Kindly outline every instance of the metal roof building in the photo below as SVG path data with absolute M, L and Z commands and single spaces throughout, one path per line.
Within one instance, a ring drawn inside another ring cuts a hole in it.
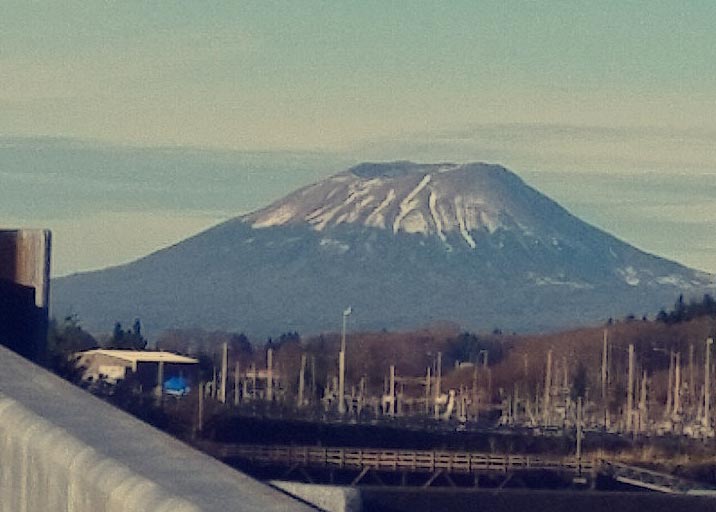
M 84 381 L 102 381 L 113 383 L 125 378 L 128 372 L 135 374 L 146 384 L 157 383 L 158 375 L 161 380 L 177 375 L 198 364 L 198 360 L 193 358 L 162 351 L 117 350 L 113 349 L 93 349 L 75 354 L 75 365 L 82 370 Z

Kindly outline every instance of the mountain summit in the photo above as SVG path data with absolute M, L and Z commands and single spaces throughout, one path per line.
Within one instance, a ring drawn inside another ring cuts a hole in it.
M 342 306 L 353 304 L 355 327 L 366 329 L 414 327 L 445 319 L 471 329 L 543 330 L 598 322 L 631 314 L 652 313 L 673 303 L 678 294 L 697 295 L 709 286 L 710 276 L 643 252 L 580 220 L 501 166 L 486 164 L 421 164 L 402 162 L 364 163 L 296 191 L 261 210 L 234 219 L 169 248 L 125 266 L 58 279 L 54 284 L 55 311 L 72 308 L 89 328 L 108 329 L 116 320 L 140 317 L 150 330 L 192 326 L 242 330 L 261 337 L 292 330 L 307 334 L 336 329 Z
M 483 164 L 461 165 L 449 164 L 423 165 L 406 162 L 398 162 L 391 164 L 362 164 L 317 184 L 300 190 L 271 206 L 245 218 L 255 228 L 307 223 L 317 231 L 323 231 L 342 224 L 354 224 L 372 228 L 387 229 L 395 233 L 434 235 L 446 243 L 449 235 L 458 234 L 471 248 L 475 249 L 475 242 L 470 233 L 481 229 L 493 234 L 498 228 L 518 228 L 519 219 L 530 224 L 529 211 L 540 205 L 530 205 L 527 200 L 513 192 L 525 187 L 519 178 L 503 168 Z
M 266 208 L 242 218 L 254 228 L 308 224 L 317 232 L 330 232 L 335 226 L 350 225 L 387 230 L 395 234 L 418 234 L 440 238 L 447 250 L 464 246 L 474 250 L 477 246 L 474 235 L 504 235 L 507 231 L 523 235 L 534 243 L 540 241 L 556 247 L 580 234 L 574 230 L 584 225 L 552 201 L 529 187 L 515 174 L 498 165 L 478 164 L 417 164 L 410 162 L 364 163 L 311 186 L 299 190 Z

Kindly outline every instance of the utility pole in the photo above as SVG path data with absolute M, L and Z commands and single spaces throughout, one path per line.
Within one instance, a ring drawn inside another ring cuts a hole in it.
M 257 369 L 255 363 L 251 363 L 251 373 L 252 385 L 251 394 L 252 398 L 257 398 Z
M 704 415 L 702 421 L 702 425 L 709 430 L 711 425 L 710 412 L 710 348 L 713 343 L 713 339 L 708 337 L 706 341 L 705 354 L 704 385 Z
M 549 422 L 549 414 L 550 398 L 551 388 L 552 356 L 552 348 L 547 353 L 547 358 L 545 376 L 544 390 L 543 407 L 543 422 L 546 426 Z
M 315 355 L 311 355 L 311 395 L 310 401 L 315 401 L 317 388 L 316 387 L 316 360 Z
M 268 347 L 267 354 L 267 365 L 266 388 L 266 398 L 270 403 L 273 399 L 273 349 Z
M 674 387 L 673 394 L 673 417 L 676 418 L 679 414 L 681 406 L 680 405 L 681 374 L 681 369 L 680 352 L 676 352 L 675 355 Z
M 604 424 L 605 428 L 609 428 L 608 407 L 608 337 L 608 333 L 607 329 L 604 329 L 603 334 L 603 345 L 601 371 L 601 396 L 604 412 Z
M 603 345 L 601 367 L 601 397 L 603 402 L 606 402 L 607 396 L 607 375 L 608 353 L 608 333 L 606 329 L 604 329 L 603 334 Z
M 477 363 L 473 368 L 472 382 L 471 397 L 471 401 L 473 412 L 477 404 L 478 382 L 478 376 Z
M 633 404 L 634 394 L 634 367 L 635 361 L 634 344 L 629 344 L 628 361 L 628 373 L 627 396 L 626 431 L 627 432 L 631 429 L 632 425 Z
M 689 389 L 688 387 L 689 395 L 689 408 L 692 409 L 695 402 L 695 391 L 694 368 L 694 346 L 692 342 L 689 346 Z M 692 414 L 692 410 L 690 414 Z
M 395 366 L 390 364 L 389 375 L 389 391 L 390 401 L 389 416 L 393 417 L 396 413 L 396 392 L 395 388 L 396 380 Z
M 435 392 L 434 409 L 434 413 L 435 419 L 439 419 L 439 407 L 438 400 L 441 395 L 441 388 L 442 366 L 442 352 L 438 352 L 437 357 L 436 375 Z
M 345 310 L 343 311 L 342 318 L 342 325 L 341 346 L 339 354 L 339 368 L 338 403 L 338 412 L 342 415 L 346 413 L 345 398 L 345 382 L 346 360 L 346 324 L 348 316 L 352 313 L 352 309 L 350 306 Z
M 426 416 L 429 415 L 430 409 L 431 385 L 431 369 L 429 365 L 426 372 L 425 393 L 425 412 Z
M 577 424 L 576 447 L 576 457 L 578 465 L 579 471 L 581 474 L 581 449 L 583 433 L 583 399 L 580 395 L 577 400 Z
M 670 417 L 673 407 L 673 390 L 674 382 L 673 384 L 674 366 L 674 352 L 670 350 L 669 355 L 670 359 L 669 366 L 668 380 L 667 391 L 667 401 L 666 406 L 664 410 L 664 418 Z
M 237 406 L 239 405 L 239 396 L 240 398 L 239 391 L 240 369 L 240 362 L 238 359 L 235 364 L 234 377 L 234 405 Z
M 228 363 L 228 343 L 224 342 L 222 346 L 221 371 L 220 389 L 219 396 L 219 400 L 222 404 L 226 404 L 227 392 Z
M 306 359 L 306 355 L 304 352 L 301 356 L 301 359 L 299 375 L 298 400 L 298 408 L 303 407 L 304 403 L 304 393 L 305 381 Z

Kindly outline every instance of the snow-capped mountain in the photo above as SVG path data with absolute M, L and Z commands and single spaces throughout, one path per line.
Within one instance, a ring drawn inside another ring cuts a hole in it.
M 89 327 L 108 329 L 116 320 L 140 317 L 151 330 L 189 325 L 242 330 L 262 336 L 292 330 L 309 333 L 335 329 L 342 305 L 354 305 L 356 328 L 406 328 L 441 320 L 453 321 L 472 329 L 541 330 L 603 321 L 608 317 L 650 313 L 673 303 L 678 294 L 697 295 L 707 289 L 712 277 L 643 252 L 583 222 L 502 167 L 488 164 L 422 164 L 394 162 L 362 164 L 295 192 L 259 211 L 237 218 L 127 266 L 60 279 L 54 283 L 56 308 L 71 307 Z
M 449 233 L 458 233 L 470 247 L 475 248 L 475 242 L 469 232 L 486 229 L 490 234 L 502 226 L 500 217 L 511 208 L 504 202 L 509 199 L 501 189 L 499 179 L 495 174 L 503 170 L 483 165 L 471 166 L 459 166 L 454 164 L 434 165 L 419 165 L 408 162 L 397 162 L 386 173 L 384 165 L 364 164 L 292 194 L 280 202 L 247 217 L 254 228 L 260 228 L 306 222 L 319 232 L 341 224 L 355 224 L 409 234 L 435 235 L 445 242 Z

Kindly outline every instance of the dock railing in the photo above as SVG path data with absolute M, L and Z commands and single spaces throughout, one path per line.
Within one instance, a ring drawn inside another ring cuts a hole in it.
M 365 468 L 382 471 L 402 471 L 432 473 L 441 470 L 451 473 L 469 474 L 474 473 L 549 470 L 576 474 L 593 472 L 597 466 L 596 460 L 587 459 L 579 461 L 572 457 L 554 458 L 526 455 L 499 455 L 480 452 L 465 452 L 438 450 L 403 450 L 336 447 L 290 446 L 235 444 L 220 446 L 216 455 L 223 459 L 237 458 L 264 465 L 281 465 L 319 468 L 360 470 Z

